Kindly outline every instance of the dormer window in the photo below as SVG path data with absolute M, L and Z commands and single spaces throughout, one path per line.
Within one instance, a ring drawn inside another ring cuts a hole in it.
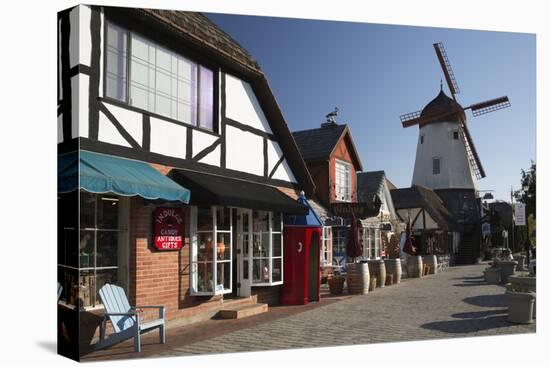
M 106 51 L 105 90 L 106 97 L 118 100 L 140 109 L 170 118 L 182 122 L 210 130 L 214 130 L 214 72 L 203 66 L 132 32 L 107 22 Z
M 335 186 L 336 200 L 350 202 L 352 190 L 351 185 L 352 180 L 351 177 L 351 166 L 349 163 L 338 160 L 336 160 L 335 165 L 336 172 L 335 177 Z

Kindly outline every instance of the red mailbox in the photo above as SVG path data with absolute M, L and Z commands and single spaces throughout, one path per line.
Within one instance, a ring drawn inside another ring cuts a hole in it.
M 286 305 L 302 305 L 314 301 L 319 301 L 320 297 L 320 258 L 321 222 L 307 201 L 302 193 L 298 201 L 309 208 L 309 215 L 289 215 L 284 217 L 284 283 L 282 293 L 282 303 Z

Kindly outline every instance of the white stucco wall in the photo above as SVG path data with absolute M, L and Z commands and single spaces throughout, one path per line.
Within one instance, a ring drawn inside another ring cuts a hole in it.
M 458 130 L 459 126 L 456 122 L 431 123 L 419 129 L 419 133 L 414 171 L 412 184 L 422 185 L 434 189 L 459 188 L 476 189 L 476 181 L 471 169 L 464 144 L 460 135 L 457 140 L 453 139 L 453 132 Z M 433 157 L 440 157 L 440 174 L 433 174 Z M 421 142 L 422 135 L 424 137 L 423 144 Z
M 231 126 L 226 126 L 226 167 L 232 169 L 257 175 L 262 176 L 264 171 L 263 148 L 263 138 L 257 135 L 235 128 Z

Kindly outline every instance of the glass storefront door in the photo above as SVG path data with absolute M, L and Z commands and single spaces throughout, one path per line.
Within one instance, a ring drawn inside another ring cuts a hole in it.
M 238 296 L 243 297 L 247 297 L 251 295 L 251 281 L 250 277 L 251 273 L 250 250 L 252 231 L 251 224 L 252 226 L 252 210 L 248 209 L 237 209 L 238 211 L 237 256 L 238 280 L 239 284 L 238 291 Z

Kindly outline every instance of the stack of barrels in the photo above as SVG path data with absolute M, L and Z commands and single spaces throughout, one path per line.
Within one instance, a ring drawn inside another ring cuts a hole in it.
M 367 263 L 347 263 L 347 285 L 349 294 L 368 294 L 369 284 L 370 280 L 369 267 Z

